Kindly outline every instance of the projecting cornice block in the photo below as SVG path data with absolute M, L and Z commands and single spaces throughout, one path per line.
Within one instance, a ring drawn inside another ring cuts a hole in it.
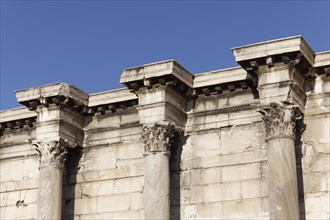
M 326 66 L 330 66 L 330 51 L 326 51 L 322 52 L 316 53 L 315 57 L 314 68 Z
M 262 42 L 254 44 L 232 48 L 234 54 L 237 62 L 250 74 L 258 79 L 258 86 L 260 101 L 261 105 L 268 105 L 273 102 L 277 102 L 294 104 L 299 106 L 301 112 L 304 112 L 304 108 L 306 101 L 306 97 L 304 87 L 305 78 L 310 74 L 313 68 L 315 59 L 315 53 L 301 36 L 295 36 L 293 37 L 285 38 Z
M 309 64 L 311 66 L 313 66 L 314 62 L 315 53 L 312 48 L 308 45 L 302 36 L 294 36 L 292 37 L 284 38 L 252 44 L 244 46 L 235 47 L 231 49 L 233 52 L 237 62 L 244 68 L 246 66 L 245 62 L 248 61 L 259 60 L 263 58 L 271 57 L 277 59 L 281 59 L 285 61 L 286 58 L 282 57 L 277 57 L 278 55 L 301 54 Z
M 124 85 L 129 89 L 134 91 L 138 90 L 142 88 L 151 88 L 158 85 L 174 85 L 178 89 L 182 91 L 186 91 L 193 87 L 194 75 L 174 60 L 168 60 L 155 63 L 147 64 L 138 67 L 128 68 L 124 70 L 121 76 L 120 83 Z
M 251 88 L 252 90 L 256 90 L 256 83 L 257 79 L 252 76 L 241 67 L 232 68 L 217 70 L 199 74 L 195 75 L 194 83 L 193 85 L 194 91 L 194 95 L 197 96 L 201 94 L 210 95 L 217 94 L 221 94 L 227 92 L 232 92 L 238 90 Z
M 72 85 L 64 83 L 53 83 L 55 84 L 50 84 L 38 87 L 35 87 L 16 91 L 16 95 L 17 101 L 23 105 L 27 106 L 31 110 L 35 110 L 39 105 L 47 106 L 50 104 L 54 104 L 58 105 L 63 104 L 75 107 L 76 108 L 83 107 L 87 107 L 88 103 L 89 95 L 81 90 Z
M 324 51 L 326 52 L 321 52 L 316 54 L 315 57 L 314 67 L 315 73 L 317 73 L 319 75 L 326 75 L 327 77 L 330 76 L 330 51 Z

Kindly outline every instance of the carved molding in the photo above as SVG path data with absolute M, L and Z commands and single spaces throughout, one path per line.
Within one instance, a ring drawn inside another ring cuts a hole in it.
M 64 166 L 64 162 L 65 162 L 68 151 L 68 146 L 69 148 L 70 144 L 62 139 L 57 140 L 59 141 L 52 141 L 54 140 L 48 141 L 36 141 L 32 144 L 36 147 L 36 151 L 38 152 L 39 156 L 40 167 L 47 166 L 53 166 L 58 167 L 60 168 Z
M 273 102 L 267 107 L 260 109 L 256 110 L 263 115 L 262 119 L 264 123 L 266 131 L 266 141 L 274 138 L 283 137 L 295 138 L 295 122 L 300 116 L 298 113 L 298 107 L 294 105 L 290 105 L 286 106 L 280 103 Z
M 147 126 L 143 126 L 142 131 L 142 138 L 145 145 L 145 153 L 157 152 L 161 152 L 170 153 L 170 147 L 174 140 L 175 132 L 177 132 L 177 130 L 174 125 L 171 124 L 167 125 L 159 125 L 157 123 L 150 127 Z
M 67 97 L 63 95 L 58 95 L 60 96 L 46 97 L 40 97 L 40 98 L 27 101 L 21 102 L 20 103 L 25 106 L 31 111 L 36 111 L 40 108 L 44 108 L 44 107 L 48 108 L 50 106 L 61 106 L 69 108 L 73 110 L 82 114 L 87 114 L 89 108 L 83 103 L 70 97 Z

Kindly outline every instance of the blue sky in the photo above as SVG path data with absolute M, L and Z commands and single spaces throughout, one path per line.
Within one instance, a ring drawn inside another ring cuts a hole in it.
M 57 82 L 64 82 L 72 84 L 89 93 L 94 93 L 123 87 L 119 83 L 120 75 L 125 68 L 168 59 L 175 59 L 193 73 L 198 73 L 230 67 L 237 66 L 230 48 L 251 43 L 296 35 L 302 35 L 316 52 L 324 51 L 330 48 L 329 0 L 317 1 L 182 1 L 78 1 L 33 1 L 1 0 L 1 90 L 0 100 L 1 110 L 20 106 L 16 101 L 14 91 L 35 86 Z

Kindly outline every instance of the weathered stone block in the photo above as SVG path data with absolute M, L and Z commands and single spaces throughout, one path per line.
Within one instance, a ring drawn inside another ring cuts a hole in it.
M 11 206 L 15 206 L 17 201 L 20 200 L 20 193 L 22 192 L 18 191 L 11 191 L 9 192 L 1 192 L 0 197 L 1 198 L 0 201 L 1 201 L 0 204 L 1 207 Z
M 199 185 L 203 184 L 220 183 L 221 181 L 221 168 L 219 167 L 213 167 L 215 168 L 199 169 L 188 171 L 183 172 L 182 176 L 183 180 L 183 187 L 186 187 Z
M 2 161 L 1 160 L 0 167 L 0 176 L 1 182 L 23 180 L 24 172 L 24 160 L 22 159 L 16 160 Z M 12 171 L 15 166 L 15 172 L 12 172 Z
M 267 213 L 264 213 L 262 207 L 262 199 L 258 198 L 253 198 L 255 199 L 238 200 L 234 201 L 224 201 L 223 204 L 223 213 L 222 218 L 229 219 L 238 219 L 243 218 L 241 219 L 251 218 L 251 219 L 263 217 L 266 218 Z
M 134 210 L 135 209 L 143 209 L 143 202 L 144 204 L 143 197 L 143 193 L 141 192 L 137 193 L 131 193 L 131 197 L 130 202 L 131 200 L 130 209 Z
M 220 155 L 220 136 L 219 132 L 216 132 L 212 133 L 208 133 L 196 135 L 193 135 L 188 138 L 186 145 L 191 146 L 193 151 L 193 157 L 204 157 L 215 156 Z
M 241 182 L 242 198 L 245 199 L 254 198 L 267 197 L 268 195 L 268 182 L 264 180 L 258 179 L 254 179 L 252 180 L 243 181 Z
M 308 173 L 304 174 L 303 178 L 304 180 L 304 192 L 307 193 L 327 192 L 329 192 L 330 190 L 330 172 L 323 172 L 321 173 Z
M 143 157 L 144 149 L 143 144 L 135 143 L 126 143 L 128 144 L 124 145 L 117 146 L 117 159 L 128 159 L 137 158 L 141 158 Z
M 92 148 L 86 151 L 83 156 L 83 171 L 93 171 L 105 169 L 112 169 L 116 168 L 116 154 L 117 148 L 115 147 L 109 147 L 106 146 L 102 147 Z
M 100 220 L 105 219 L 103 220 L 116 219 L 120 219 L 124 220 L 131 219 L 143 219 L 143 211 L 141 210 L 125 210 L 127 211 L 110 212 L 98 213 L 88 214 L 78 215 L 77 218 L 78 220 L 78 218 L 82 220 L 93 220 L 97 219 Z
M 203 185 L 201 186 L 192 186 L 188 188 L 183 188 L 181 191 L 181 204 L 193 204 L 202 203 L 204 198 L 204 187 Z
M 328 192 L 318 192 L 316 193 L 309 193 L 305 195 L 305 207 L 306 213 L 313 212 L 321 212 L 328 211 L 330 206 L 330 193 Z
M 218 202 L 220 203 L 207 203 L 190 205 L 186 205 L 181 207 L 181 219 L 220 219 L 222 215 L 223 210 L 222 209 L 222 203 Z
M 326 220 L 324 219 L 329 219 L 330 217 L 330 216 L 329 212 L 307 212 L 306 215 L 306 220 L 312 220 L 319 219 L 317 220 L 321 219 L 319 220 L 323 219 Z
M 115 194 L 108 196 L 97 197 L 97 207 L 96 211 L 99 212 L 111 212 L 118 211 L 129 210 L 130 206 L 130 194 L 128 193 L 126 194 Z
M 329 172 L 330 162 L 330 154 L 318 154 L 320 155 L 311 156 L 307 156 L 303 157 L 303 163 L 302 161 L 303 167 L 303 172 L 306 173 L 326 172 Z
M 75 214 L 77 215 L 84 214 L 95 213 L 97 210 L 97 201 L 98 197 L 85 197 L 81 199 L 76 198 L 74 201 L 75 203 Z
M 261 164 L 259 163 L 253 163 L 251 164 L 239 165 L 222 167 L 222 180 L 223 182 L 232 181 L 237 181 L 251 179 L 260 179 L 261 177 Z
M 93 182 L 81 183 L 81 193 L 80 191 L 81 197 L 91 197 L 96 196 L 109 195 L 113 193 L 114 191 L 114 180 L 108 180 L 104 181 L 99 181 Z
M 241 187 L 240 182 L 231 182 L 229 183 L 214 184 L 206 185 L 204 188 L 204 202 L 212 202 L 230 200 L 236 200 L 241 198 Z
M 256 128 L 252 125 L 247 125 L 243 126 L 237 126 L 233 127 L 221 128 L 221 153 L 224 154 L 240 153 L 243 152 L 254 151 L 260 148 L 259 140 L 257 134 Z M 243 137 L 245 138 L 240 138 Z
M 144 184 L 144 177 L 142 176 L 138 177 L 136 177 L 124 178 L 115 180 L 114 185 L 114 193 L 118 193 L 135 192 L 142 192 L 142 191 Z

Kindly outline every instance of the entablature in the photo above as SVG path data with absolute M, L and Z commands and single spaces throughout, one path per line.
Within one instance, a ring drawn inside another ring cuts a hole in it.
M 314 63 L 315 53 L 312 48 L 308 45 L 302 36 L 292 36 L 294 37 L 283 38 L 270 41 L 267 41 L 249 45 L 237 47 L 231 49 L 234 54 L 236 62 L 240 64 L 243 68 L 251 74 L 255 75 L 260 66 L 267 66 L 270 68 L 274 66 L 279 63 L 286 64 L 291 64 L 295 65 L 300 69 L 302 73 L 307 73 Z
M 124 85 L 131 91 L 137 91 L 143 89 L 149 89 L 157 87 L 161 85 L 166 85 L 175 89 L 179 91 L 179 92 L 188 96 L 191 96 L 191 89 L 193 85 L 194 75 L 176 61 L 174 60 L 167 60 L 163 61 L 125 69 L 121 76 L 120 83 Z
M 128 108 L 133 107 L 138 104 L 138 98 L 136 94 L 132 93 L 127 89 L 126 88 L 122 88 L 122 89 L 113 90 L 99 93 L 91 94 L 89 97 L 89 101 L 88 106 L 89 108 L 88 113 L 93 114 L 99 113 L 103 115 L 107 112 L 111 112 L 113 113 L 119 110 L 127 109 Z
M 322 75 L 326 75 L 324 76 L 329 77 L 330 75 L 330 51 L 323 51 L 325 52 L 320 52 L 315 54 L 315 58 L 314 67 L 315 73 L 321 76 Z
M 204 94 L 205 96 L 214 95 L 231 92 L 238 90 L 245 90 L 249 88 L 256 92 L 257 84 L 257 78 L 252 76 L 241 67 L 236 67 L 232 68 L 224 69 L 198 74 L 195 76 L 193 87 L 194 91 L 193 92 L 194 97 L 198 97 L 200 95 Z
M 33 127 L 33 126 L 36 121 L 37 114 L 34 112 L 29 111 L 26 107 L 22 107 L 18 108 L 0 111 L 0 133 L 1 133 L 5 130 L 9 130 L 23 128 L 27 127 L 28 128 Z
M 30 88 L 16 91 L 16 95 L 17 101 L 21 104 L 25 106 L 32 111 L 36 110 L 39 108 L 47 107 L 51 105 L 57 105 L 65 106 L 83 114 L 87 113 L 88 107 L 87 109 L 89 95 L 72 85 L 64 83 L 55 83 L 53 84 L 48 84 L 43 86 Z

